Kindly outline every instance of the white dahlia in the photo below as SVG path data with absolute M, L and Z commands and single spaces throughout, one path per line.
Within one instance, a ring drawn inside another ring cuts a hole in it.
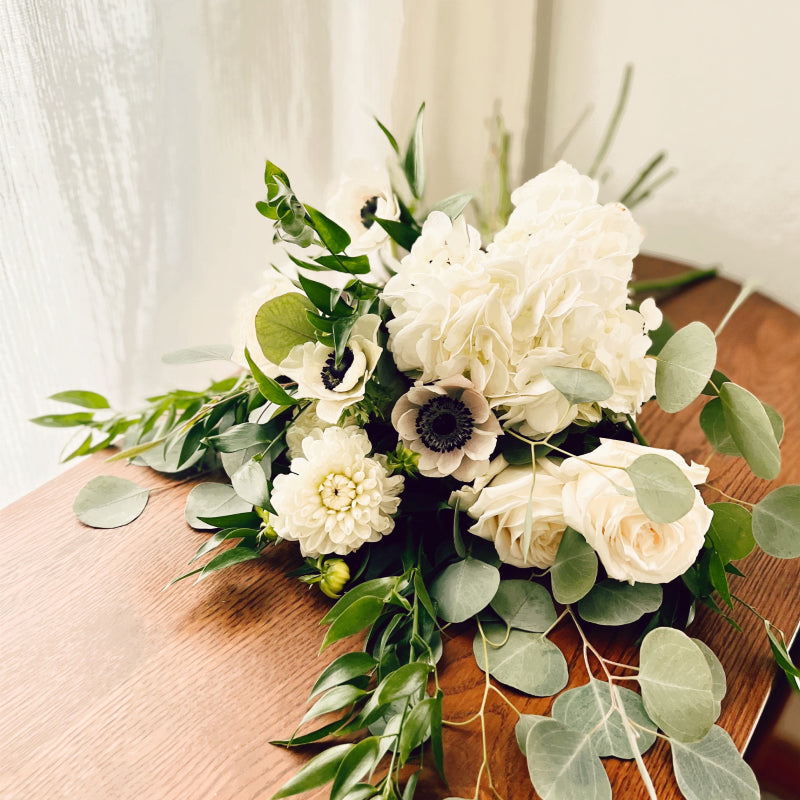
M 277 514 L 270 519 L 274 530 L 282 538 L 298 542 L 303 556 L 317 556 L 331 553 L 345 555 L 356 550 L 365 543 L 377 541 L 392 531 L 404 480 L 402 476 L 389 474 L 382 456 L 370 457 L 371 443 L 363 430 L 330 427 L 324 430 L 319 438 L 307 437 L 302 444 L 303 456 L 291 461 L 291 473 L 276 476 L 270 500 Z

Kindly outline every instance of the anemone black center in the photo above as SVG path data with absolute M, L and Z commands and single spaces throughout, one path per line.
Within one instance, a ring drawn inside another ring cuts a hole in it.
M 363 226 L 368 229 L 374 224 L 374 216 L 377 210 L 378 200 L 378 196 L 373 196 L 365 202 L 360 211 L 360 215 Z
M 470 440 L 474 426 L 472 415 L 466 405 L 460 400 L 443 395 L 433 398 L 424 404 L 417 415 L 416 430 L 426 448 L 435 452 L 449 452 L 461 448 Z
M 333 390 L 340 385 L 347 371 L 353 363 L 353 354 L 350 348 L 346 346 L 339 364 L 337 367 L 335 360 L 335 354 L 332 352 L 328 357 L 324 366 L 321 371 L 321 380 L 324 387 L 329 390 Z

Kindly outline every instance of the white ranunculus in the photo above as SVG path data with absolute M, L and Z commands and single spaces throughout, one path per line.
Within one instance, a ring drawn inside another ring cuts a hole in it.
M 274 378 L 281 374 L 277 366 L 265 357 L 258 342 L 255 327 L 255 319 L 258 309 L 266 302 L 281 295 L 298 291 L 289 277 L 271 268 L 265 274 L 265 283 L 258 289 L 240 300 L 237 306 L 234 326 L 232 332 L 233 353 L 231 357 L 232 361 L 245 369 L 249 369 L 244 353 L 246 347 L 257 367 L 268 376 Z
M 562 503 L 563 479 L 555 465 L 547 459 L 539 459 L 535 465 L 506 466 L 481 490 L 477 499 L 468 509 L 468 515 L 477 521 L 468 529 L 473 534 L 494 542 L 498 555 L 503 562 L 522 568 L 546 568 L 552 565 L 566 526 Z M 523 551 L 525 529 L 529 505 L 531 530 L 529 546 Z
M 351 243 L 347 249 L 349 255 L 361 255 L 374 253 L 389 241 L 388 235 L 382 227 L 371 219 L 372 215 L 383 219 L 398 220 L 400 215 L 399 206 L 392 189 L 390 177 L 387 170 L 362 160 L 352 162 L 326 207 L 327 214 L 344 228 L 351 237 Z
M 581 533 L 596 551 L 610 578 L 622 581 L 652 583 L 665 583 L 683 574 L 695 561 L 713 516 L 696 489 L 694 504 L 688 513 L 675 522 L 667 524 L 653 522 L 642 511 L 634 495 L 631 481 L 624 469 L 641 455 L 652 454 L 661 455 L 678 465 L 694 486 L 704 482 L 709 468 L 693 463 L 689 466 L 680 455 L 674 452 L 615 440 L 602 440 L 602 444 L 583 459 L 579 457 L 568 458 L 562 463 L 561 471 L 566 481 L 563 492 L 564 515 L 568 525 Z
M 392 531 L 404 481 L 403 477 L 390 475 L 383 456 L 370 457 L 371 444 L 364 430 L 329 427 L 319 437 L 309 436 L 302 442 L 302 456 L 291 461 L 291 473 L 276 476 L 270 498 L 276 514 L 270 518 L 273 529 L 282 538 L 298 542 L 303 556 L 317 556 L 331 553 L 346 555 L 368 542 L 375 542 Z
M 318 342 L 308 342 L 295 346 L 281 362 L 279 371 L 297 383 L 296 397 L 317 400 L 316 413 L 319 418 L 330 423 L 336 423 L 345 408 L 363 399 L 366 385 L 376 366 L 382 350 L 376 341 L 381 318 L 373 313 L 358 318 L 353 328 L 340 364 L 336 367 L 334 349 Z

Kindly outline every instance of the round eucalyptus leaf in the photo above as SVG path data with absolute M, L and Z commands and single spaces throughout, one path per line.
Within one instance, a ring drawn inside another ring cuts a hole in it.
M 671 523 L 677 521 L 691 510 L 696 496 L 694 487 L 679 466 L 664 456 L 656 454 L 647 454 L 638 457 L 626 470 L 634 486 L 637 501 L 642 510 L 654 523 Z
M 257 444 L 243 450 L 239 450 L 232 452 L 223 452 L 219 454 L 223 468 L 228 476 L 230 477 L 245 464 L 252 460 L 254 456 L 263 454 L 266 448 L 266 444 Z M 268 479 L 271 477 L 271 465 L 268 459 L 262 459 L 260 463 L 263 470 Z
M 727 427 L 736 445 L 753 473 L 758 477 L 768 480 L 776 478 L 780 471 L 781 459 L 779 445 L 769 417 L 764 407 L 758 399 L 747 390 L 735 384 L 728 382 L 720 386 L 720 398 Z
M 438 615 L 446 621 L 455 623 L 465 621 L 484 609 L 492 600 L 500 584 L 500 573 L 496 567 L 474 558 L 469 557 L 449 566 L 436 578 L 431 587 L 430 594 L 438 604 Z
M 190 526 L 197 530 L 212 530 L 214 526 L 202 521 L 198 517 L 216 517 L 251 512 L 252 504 L 239 497 L 230 484 L 210 483 L 200 483 L 192 489 L 187 498 L 185 510 L 185 519 Z
M 527 737 L 525 751 L 531 780 L 537 793 L 547 800 L 612 800 L 611 785 L 601 762 L 587 736 L 571 729 L 556 719 L 546 719 L 531 727 Z
M 663 597 L 662 586 L 655 584 L 637 583 L 633 585 L 611 579 L 607 579 L 594 586 L 587 596 L 579 602 L 578 611 L 581 617 L 588 622 L 604 625 L 618 626 L 628 624 L 635 621 L 645 614 L 656 611 L 661 604 Z
M 73 510 L 83 524 L 96 528 L 110 529 L 126 525 L 140 516 L 148 501 L 150 491 L 126 479 L 113 476 L 99 476 L 92 479 L 80 490 L 73 503 Z
M 685 743 L 673 740 L 671 744 L 673 765 L 677 783 L 683 796 L 688 800 L 707 800 L 718 797 L 727 800 L 758 800 L 761 796 L 755 775 L 740 754 L 727 732 L 715 724 L 704 738 L 697 742 Z
M 700 413 L 699 420 L 701 428 L 715 451 L 723 455 L 742 457 L 742 454 L 735 442 L 731 433 L 728 428 L 722 403 L 719 398 L 715 397 L 706 404 Z M 770 423 L 776 442 L 781 443 L 784 432 L 784 422 L 778 411 L 769 405 L 762 403 Z
M 557 616 L 550 593 L 541 585 L 523 580 L 503 580 L 491 602 L 491 607 L 509 627 L 535 632 L 545 631 L 556 621 Z
M 609 398 L 613 393 L 613 388 L 606 378 L 596 372 L 587 369 L 552 366 L 546 366 L 542 371 L 545 378 L 573 405 L 578 404 L 600 402 Z
M 638 676 L 645 708 L 650 716 L 668 736 L 683 742 L 699 741 L 707 734 L 713 724 L 716 712 L 711 671 L 705 656 L 698 646 L 680 630 L 662 627 L 651 630 L 643 640 L 640 651 L 640 669 Z
M 714 369 L 717 353 L 716 341 L 713 333 L 705 324 L 695 321 L 677 331 L 667 342 L 658 354 L 655 384 L 657 401 L 662 408 L 669 413 L 674 413 L 683 409 L 702 393 Z
M 274 364 L 279 364 L 295 345 L 316 341 L 315 331 L 308 319 L 306 312 L 314 312 L 314 305 L 303 295 L 293 292 L 273 298 L 262 305 L 257 312 L 255 318 L 255 326 L 258 343 L 265 357 Z
M 715 701 L 721 702 L 725 695 L 727 690 L 727 682 L 724 669 L 720 661 L 712 649 L 701 640 L 693 637 L 692 640 L 699 648 L 706 660 L 711 672 L 712 680 L 712 693 Z
M 723 564 L 746 557 L 754 549 L 755 541 L 753 534 L 751 513 L 745 508 L 735 503 L 715 503 L 709 505 L 709 509 L 713 511 L 713 516 L 708 533 Z
M 596 553 L 580 533 L 568 527 L 563 534 L 550 575 L 554 597 L 559 603 L 570 604 L 578 601 L 590 591 L 597 577 L 598 561 Z
M 779 558 L 793 558 L 800 557 L 800 485 L 787 485 L 774 490 L 754 506 L 752 518 L 752 530 L 755 540 L 764 552 Z
M 519 747 L 522 753 L 525 754 L 527 736 L 532 727 L 544 720 L 551 718 L 539 715 L 521 714 L 515 727 L 515 736 Z
M 487 643 L 488 667 L 490 674 L 502 683 L 525 693 L 536 696 L 550 696 L 564 688 L 568 679 L 568 666 L 560 649 L 541 634 L 511 629 L 505 643 L 498 647 Z M 491 642 L 499 643 L 505 639 L 506 629 L 505 625 L 489 624 L 483 627 L 487 638 Z M 482 638 L 479 631 L 473 642 L 473 652 L 480 669 L 487 669 Z
M 624 759 L 634 758 L 622 718 L 618 709 L 612 710 L 611 691 L 607 682 L 591 678 L 588 684 L 564 692 L 556 700 L 552 709 L 552 716 L 569 727 L 590 737 L 597 755 L 601 757 L 612 756 Z M 647 715 L 640 695 L 628 689 L 617 687 L 626 716 L 640 727 L 632 726 L 639 754 L 646 752 L 656 740 L 656 725 Z M 654 732 L 645 731 L 640 728 L 645 728 Z
M 269 503 L 269 489 L 267 477 L 260 461 L 250 460 L 237 470 L 231 478 L 231 483 L 237 495 L 248 503 L 262 508 Z

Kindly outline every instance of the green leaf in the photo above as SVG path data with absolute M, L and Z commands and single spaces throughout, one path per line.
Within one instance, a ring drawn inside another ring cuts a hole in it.
M 290 395 L 273 379 L 268 376 L 256 365 L 252 359 L 248 349 L 246 347 L 244 351 L 246 360 L 252 375 L 260 392 L 265 399 L 279 406 L 290 406 L 298 403 L 298 400 Z
M 379 750 L 379 737 L 368 737 L 354 745 L 342 761 L 333 783 L 329 800 L 344 800 L 352 788 L 374 769 L 380 757 Z
M 242 563 L 260 558 L 260 553 L 252 548 L 237 546 L 223 552 L 219 554 L 209 561 L 200 571 L 198 581 L 204 579 L 210 575 L 223 569 Z
M 351 256 L 342 255 L 332 256 L 320 256 L 315 261 L 327 269 L 341 272 L 353 275 L 365 274 L 369 272 L 371 267 L 367 255 Z
M 363 596 L 355 601 L 342 613 L 333 620 L 325 636 L 321 647 L 321 651 L 333 643 L 341 639 L 354 634 L 373 624 L 380 615 L 384 605 L 384 601 L 381 597 L 369 596 Z
M 164 473 L 173 474 L 189 468 L 199 461 L 205 451 L 205 448 L 195 448 L 194 452 L 185 459 L 181 460 L 185 454 L 185 448 L 191 447 L 191 442 L 187 447 L 186 443 L 189 436 L 189 432 L 176 437 L 173 433 L 164 445 L 160 445 L 144 451 L 140 456 L 142 462 L 153 470 Z
M 340 226 L 321 212 L 305 204 L 306 211 L 311 220 L 311 223 L 325 246 L 331 253 L 335 254 L 342 253 L 351 242 L 350 234 Z
M 395 138 L 385 125 L 376 117 L 372 117 L 386 137 L 393 150 L 399 155 L 400 155 L 399 147 Z
M 704 406 L 699 418 L 701 428 L 715 451 L 723 455 L 738 457 L 742 457 L 742 454 L 729 431 L 722 402 L 719 398 L 715 397 Z M 781 415 L 769 405 L 762 403 L 770 423 L 776 442 L 780 443 L 784 433 L 784 424 Z
M 626 470 L 634 486 L 637 502 L 644 513 L 655 523 L 673 523 L 688 513 L 694 504 L 696 496 L 695 489 L 680 467 L 665 457 L 657 454 L 647 454 L 638 457 Z
M 374 222 L 378 224 L 383 228 L 393 241 L 408 251 L 412 249 L 414 243 L 420 235 L 415 229 L 401 222 L 375 217 Z
M 199 451 L 204 450 L 206 447 L 201 447 L 201 443 L 205 435 L 205 426 L 203 422 L 199 421 L 193 425 L 182 438 L 182 443 L 178 459 L 175 466 L 180 469 L 187 465 Z
M 75 412 L 67 414 L 49 414 L 30 419 L 30 422 L 41 426 L 50 427 L 75 427 L 85 425 L 93 421 L 93 414 L 88 412 Z
M 432 668 L 429 664 L 421 662 L 414 662 L 404 665 L 388 675 L 378 686 L 375 691 L 375 705 L 385 705 L 401 698 L 420 696 L 424 690 Z
M 518 746 L 520 750 L 524 755 L 526 751 L 526 746 L 527 736 L 532 727 L 544 720 L 550 719 L 550 717 L 528 714 L 521 714 L 515 727 L 515 735 Z
M 263 354 L 268 360 L 277 365 L 286 357 L 294 346 L 316 341 L 314 328 L 308 320 L 306 312 L 315 310 L 313 304 L 305 297 L 298 293 L 288 293 L 274 298 L 263 304 L 256 313 L 255 320 L 256 335 Z
M 316 742 L 323 738 L 340 730 L 352 715 L 348 712 L 343 716 L 333 722 L 316 729 L 306 734 L 299 736 L 292 736 L 292 738 L 285 740 L 270 740 L 270 744 L 287 748 L 300 747 L 310 743 Z
M 384 603 L 388 601 L 398 582 L 398 578 L 389 576 L 366 581 L 347 591 L 325 615 L 319 624 L 329 624 L 339 617 L 352 605 L 357 601 L 365 597 L 377 597 Z
M 788 678 L 800 678 L 800 670 L 794 663 L 788 651 L 783 632 L 778 629 L 768 620 L 764 620 L 765 628 L 776 663 L 786 674 Z
M 251 529 L 257 532 L 262 521 L 260 516 L 255 511 L 251 511 L 228 514 L 217 516 L 202 514 L 198 518 L 201 522 L 206 523 L 213 528 L 219 528 L 223 529 L 236 527 L 247 528 Z
M 726 604 L 732 608 L 733 604 L 724 565 L 719 555 L 716 551 L 709 552 L 708 569 L 708 574 L 712 585 Z
M 430 596 L 420 572 L 416 571 L 414 574 L 414 591 L 418 599 L 432 619 L 435 620 L 437 616 Z
M 756 778 L 750 767 L 746 764 L 727 732 L 715 725 L 701 741 L 685 744 L 674 739 L 671 743 L 673 764 L 677 783 L 683 796 L 688 800 L 707 800 L 718 797 L 727 800 L 758 800 L 761 796 Z
M 717 553 L 724 564 L 746 557 L 753 550 L 755 543 L 752 527 L 752 518 L 750 512 L 745 508 L 735 503 L 715 503 L 708 506 L 713 513 L 713 517 L 708 532 Z
M 612 794 L 610 782 L 600 760 L 594 750 L 588 737 L 569 728 L 556 719 L 545 719 L 531 727 L 527 737 L 525 750 L 531 780 L 537 793 L 546 800 L 611 800 Z
M 434 699 L 434 703 L 431 724 L 431 748 L 434 759 L 434 763 L 438 772 L 442 779 L 446 781 L 444 770 L 444 759 L 442 733 L 443 695 L 442 691 L 438 690 Z
M 422 770 L 413 773 L 408 779 L 403 791 L 402 800 L 413 800 L 415 793 L 417 784 L 422 771 Z
M 251 460 L 243 465 L 231 478 L 231 483 L 236 494 L 245 501 L 262 509 L 270 503 L 270 491 L 267 477 L 261 464 L 255 460 Z
M 366 692 L 360 687 L 348 684 L 342 684 L 331 688 L 321 697 L 314 704 L 303 717 L 298 727 L 310 720 L 322 715 L 352 706 L 358 700 L 365 696 Z
M 502 580 L 490 606 L 509 627 L 532 632 L 542 632 L 547 630 L 556 622 L 557 616 L 550 593 L 541 585 L 526 580 Z
M 581 617 L 588 622 L 604 625 L 616 626 L 628 624 L 635 621 L 644 615 L 655 611 L 660 607 L 663 597 L 662 587 L 657 584 L 637 583 L 633 585 L 611 579 L 606 579 L 596 585 L 579 603 L 578 610 Z
M 725 374 L 718 370 L 714 369 L 707 384 L 702 393 L 709 396 L 716 397 L 718 394 L 719 387 L 724 383 L 729 381 L 729 379 Z
M 212 536 L 202 545 L 198 549 L 189 561 L 190 564 L 220 546 L 223 542 L 235 539 L 248 539 L 254 542 L 258 536 L 258 532 L 252 529 L 244 528 L 227 528 L 219 531 Z
M 400 765 L 404 764 L 412 751 L 423 744 L 429 737 L 431 721 L 433 715 L 435 702 L 435 698 L 426 698 L 414 706 L 407 716 L 400 732 Z
M 727 682 L 724 668 L 713 650 L 701 640 L 693 637 L 692 640 L 697 646 L 705 658 L 711 672 L 712 680 L 712 694 L 716 702 L 720 703 L 726 694 L 727 688 Z
M 128 480 L 112 476 L 99 476 L 92 479 L 80 490 L 73 503 L 73 510 L 82 523 L 91 527 L 107 529 L 127 525 L 141 515 L 148 501 L 150 491 Z
M 411 190 L 415 198 L 421 198 L 424 191 L 425 181 L 425 170 L 423 154 L 423 123 L 425 103 L 421 104 L 417 114 L 414 127 L 404 160 L 404 171 Z
M 324 785 L 334 779 L 344 758 L 353 748 L 354 744 L 343 744 L 328 748 L 313 758 L 275 794 L 272 796 L 272 800 L 291 796 Z
M 656 397 L 660 406 L 669 413 L 674 413 L 683 409 L 699 396 L 705 387 L 714 369 L 717 354 L 716 341 L 713 333 L 705 324 L 695 321 L 677 331 L 667 342 L 657 355 L 656 382 Z
M 487 644 L 489 673 L 499 681 L 520 691 L 537 696 L 551 696 L 564 688 L 568 679 L 568 669 L 566 661 L 560 649 L 541 634 L 511 630 L 505 643 L 498 648 Z M 484 625 L 487 640 L 497 643 L 503 641 L 506 631 L 505 625 Z M 486 670 L 482 638 L 479 631 L 473 642 L 473 652 L 480 668 Z
M 787 485 L 777 488 L 754 506 L 752 517 L 752 532 L 755 540 L 764 552 L 778 558 L 793 558 L 800 557 L 800 485 Z
M 542 371 L 545 377 L 571 404 L 591 403 L 600 402 L 609 398 L 613 393 L 613 388 L 606 378 L 596 372 L 587 369 L 551 366 L 545 366 Z
M 712 690 L 713 682 L 710 668 L 702 651 L 690 638 L 680 631 L 670 628 L 655 628 L 646 635 L 640 648 L 640 669 L 638 676 L 645 707 L 649 715 L 668 736 L 683 742 L 698 741 L 706 735 L 713 724 L 715 716 L 715 703 Z
M 598 568 L 597 555 L 581 534 L 571 528 L 567 528 L 561 540 L 551 572 L 553 594 L 558 603 L 569 604 L 578 601 L 588 593 L 596 580 Z
M 779 447 L 768 415 L 760 401 L 748 391 L 732 383 L 724 383 L 720 389 L 720 394 L 726 425 L 735 443 L 753 473 L 758 477 L 771 480 L 777 477 L 780 471 L 781 459 Z
M 446 198 L 433 206 L 430 211 L 440 211 L 446 214 L 451 220 L 455 220 L 461 215 L 474 196 L 472 193 L 459 193 Z
M 613 709 L 609 683 L 591 677 L 589 683 L 562 693 L 556 700 L 552 709 L 552 717 L 572 729 L 588 736 L 598 756 L 603 757 L 612 756 L 624 759 L 633 759 L 634 755 L 619 710 Z M 618 690 L 627 717 L 641 728 L 633 727 L 639 754 L 645 753 L 656 741 L 656 725 L 647 715 L 640 694 L 619 686 Z M 640 728 L 654 731 L 649 733 Z
M 215 517 L 246 513 L 252 510 L 252 505 L 239 497 L 231 485 L 209 482 L 199 484 L 192 489 L 187 498 L 185 510 L 185 519 L 189 525 L 197 530 L 209 530 L 217 527 L 201 520 L 200 517 Z
M 471 557 L 467 558 L 449 566 L 436 578 L 431 587 L 431 595 L 438 604 L 438 615 L 447 622 L 464 622 L 485 608 L 492 600 L 500 584 L 500 573 L 496 567 Z
M 233 349 L 231 345 L 227 344 L 221 344 L 219 345 L 213 345 L 199 346 L 181 349 L 164 354 L 161 359 L 163 363 L 172 365 L 189 364 L 223 360 L 230 360 L 232 355 Z
M 338 657 L 325 668 L 315 683 L 311 691 L 309 699 L 322 692 L 335 686 L 346 683 L 354 678 L 366 675 L 372 671 L 377 665 L 377 661 L 369 654 L 365 652 L 350 652 Z
M 272 437 L 266 426 L 255 423 L 245 422 L 231 427 L 221 434 L 207 437 L 209 444 L 219 452 L 229 453 L 247 449 L 256 445 L 266 445 L 271 441 Z
M 109 404 L 106 398 L 96 392 L 80 390 L 70 390 L 61 392 L 51 395 L 49 399 L 59 402 L 70 404 L 89 409 L 109 409 Z

